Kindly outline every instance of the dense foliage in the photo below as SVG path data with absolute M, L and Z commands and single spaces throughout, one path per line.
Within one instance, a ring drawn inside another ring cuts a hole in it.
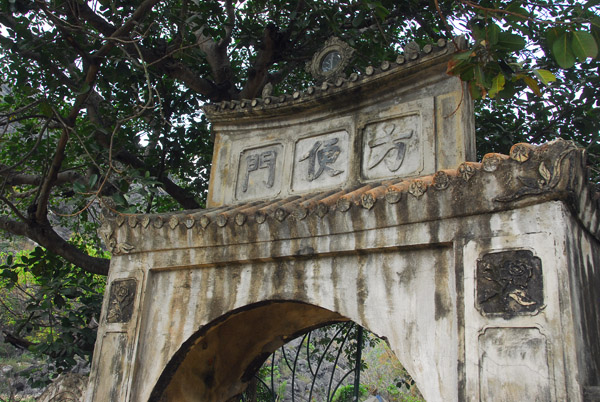
M 455 55 L 447 70 L 467 82 L 476 100 L 479 152 L 507 152 L 510 145 L 521 140 L 538 143 L 562 136 L 588 148 L 593 175 L 598 176 L 600 119 L 598 113 L 600 20 L 599 1 L 499 0 L 353 0 L 331 1 L 305 0 L 168 0 L 0 0 L 0 229 L 7 235 L 25 236 L 44 247 L 43 258 L 62 258 L 69 262 L 37 264 L 36 272 L 50 281 L 40 285 L 51 297 L 39 306 L 58 305 L 70 298 L 61 282 L 78 275 L 107 274 L 110 261 L 70 241 L 71 233 L 97 250 L 101 247 L 95 234 L 101 209 L 119 213 L 143 213 L 203 207 L 212 148 L 208 124 L 199 107 L 205 102 L 257 97 L 268 82 L 277 94 L 312 84 L 303 66 L 329 37 L 336 35 L 356 49 L 352 68 L 359 71 L 385 60 L 393 61 L 402 47 L 413 40 L 422 45 L 461 33 L 467 35 L 469 49 Z M 30 256 L 17 269 L 35 269 Z M 11 272 L 15 265 L 6 264 L 2 272 Z
M 23 349 L 27 349 L 37 355 L 46 355 L 51 357 L 53 371 L 60 372 L 76 364 L 75 356 L 90 359 L 92 354 L 96 337 L 97 320 L 99 317 L 105 280 L 103 276 L 87 274 L 80 268 L 68 263 L 58 256 L 39 247 L 32 250 L 11 254 L 0 254 L 0 331 L 6 341 Z M 94 250 L 87 248 L 87 253 L 96 254 Z

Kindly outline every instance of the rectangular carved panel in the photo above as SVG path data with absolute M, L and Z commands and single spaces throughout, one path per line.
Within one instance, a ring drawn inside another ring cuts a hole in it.
M 367 179 L 373 179 L 403 176 L 416 176 L 423 170 L 422 133 L 421 115 L 417 112 L 405 115 L 367 124 L 363 131 L 362 176 Z
M 109 323 L 125 323 L 130 320 L 134 309 L 137 284 L 136 279 L 126 279 L 122 280 L 116 280 L 112 282 L 110 291 L 108 308 L 106 321 Z
M 477 285 L 476 289 L 477 295 L 476 303 L 479 310 L 483 315 L 494 314 L 502 315 L 506 318 L 520 314 L 533 313 L 539 310 L 544 301 L 542 269 L 541 260 L 528 250 L 511 250 L 485 254 L 477 263 Z
M 244 150 L 240 155 L 236 186 L 236 198 L 239 200 L 249 200 L 259 198 L 277 196 L 281 190 L 281 181 L 284 155 L 283 154 L 283 145 L 278 144 L 257 148 Z
M 553 400 L 553 382 L 548 358 L 547 339 L 537 328 L 488 328 L 479 337 L 479 369 L 480 401 L 516 401 L 545 402 Z
M 328 188 L 338 186 L 344 183 L 348 174 L 349 154 L 349 137 L 346 131 L 335 132 L 301 139 L 296 144 L 294 159 L 293 174 L 293 182 L 292 189 L 299 192 L 324 188 Z

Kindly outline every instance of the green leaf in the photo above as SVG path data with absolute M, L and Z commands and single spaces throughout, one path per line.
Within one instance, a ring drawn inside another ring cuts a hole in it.
M 91 175 L 89 180 L 88 187 L 88 188 L 93 189 L 97 182 L 99 177 L 97 174 L 92 174 L 94 175 Z
M 548 85 L 551 81 L 552 82 L 556 81 L 556 76 L 551 72 L 547 70 L 543 69 L 535 69 L 534 72 L 535 74 L 538 78 L 544 85 Z
M 42 102 L 40 105 L 40 110 L 43 115 L 47 117 L 52 117 L 54 114 L 51 105 L 47 102 Z
M 548 29 L 545 34 L 545 39 L 547 44 L 550 49 L 552 49 L 554 42 L 564 34 L 567 32 L 565 30 L 561 28 L 554 27 L 549 29 Z
M 480 65 L 476 65 L 474 69 L 475 79 L 479 87 L 486 87 L 485 83 L 486 77 L 482 67 Z
M 122 194 L 118 193 L 116 193 L 112 195 L 112 198 L 116 204 L 116 205 L 121 206 L 127 206 L 127 202 L 125 198 Z
M 600 44 L 600 17 L 596 16 L 593 16 L 590 21 L 591 31 L 592 35 L 594 38 L 597 45 Z M 598 56 L 595 57 L 598 59 Z
M 519 35 L 506 32 L 499 32 L 498 35 L 498 39 L 497 46 L 505 49 L 511 51 L 517 51 L 521 50 L 525 47 L 526 43 L 525 39 Z
M 514 15 L 515 14 L 517 14 L 521 16 L 526 17 L 530 16 L 530 13 L 526 9 L 521 6 L 521 2 L 519 1 L 515 1 L 508 5 L 505 10 L 513 14 L 513 15 L 508 15 L 504 18 L 509 19 L 516 19 L 522 22 L 522 18 L 519 17 Z
M 390 13 L 390 11 L 380 3 L 378 2 L 376 7 L 375 10 L 376 15 L 382 20 L 384 20 Z
M 563 33 L 553 42 L 552 47 L 552 53 L 556 61 L 561 68 L 567 69 L 573 67 L 575 63 L 575 57 L 570 47 L 569 35 L 567 33 Z
M 492 85 L 489 91 L 488 95 L 492 98 L 494 98 L 498 93 L 504 89 L 505 83 L 505 79 L 504 75 L 500 72 L 493 80 Z
M 87 189 L 84 185 L 79 182 L 74 182 L 73 184 L 73 188 L 76 193 L 84 193 L 88 190 Z
M 501 30 L 499 26 L 493 23 L 492 23 L 488 25 L 487 30 L 487 39 L 491 45 L 495 45 L 497 44 L 499 39 L 499 35 L 501 32 Z
M 456 60 L 462 60 L 464 61 L 470 59 L 470 58 L 475 56 L 475 54 L 472 50 L 469 50 L 465 51 L 461 51 L 454 54 L 453 59 Z
M 572 49 L 574 54 L 579 61 L 583 62 L 587 57 L 595 58 L 598 54 L 598 47 L 594 38 L 590 33 L 582 31 L 573 31 L 572 34 Z
M 137 212 L 137 207 L 135 206 L 129 206 L 125 208 L 121 208 L 120 207 L 119 212 L 127 214 L 133 214 Z
M 471 95 L 473 99 L 479 99 L 483 96 L 482 95 L 480 88 L 473 82 L 469 82 L 469 90 Z
M 65 305 L 65 301 L 61 295 L 57 293 L 58 294 L 55 294 L 53 301 L 56 306 L 60 308 L 61 308 Z
M 361 12 L 353 19 L 352 24 L 353 27 L 358 28 L 363 23 L 365 16 L 365 14 Z

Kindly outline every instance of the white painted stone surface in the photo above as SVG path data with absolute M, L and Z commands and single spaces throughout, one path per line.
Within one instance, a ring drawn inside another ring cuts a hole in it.
M 169 362 L 199 329 L 232 311 L 267 300 L 305 302 L 341 314 L 388 340 L 393 351 L 415 380 L 427 401 L 456 401 L 525 400 L 582 400 L 581 371 L 577 349 L 582 333 L 574 330 L 569 304 L 572 291 L 568 284 L 570 264 L 564 257 L 564 222 L 570 214 L 561 202 L 547 202 L 509 211 L 394 226 L 378 226 L 356 232 L 351 226 L 341 233 L 325 237 L 298 237 L 290 232 L 278 241 L 253 241 L 220 245 L 219 252 L 204 250 L 211 240 L 194 237 L 185 242 L 166 239 L 165 249 L 114 257 L 110 283 L 118 277 L 137 277 L 140 281 L 137 314 L 129 324 L 102 324 L 92 374 L 97 381 L 91 383 L 86 401 L 122 400 L 127 401 L 146 401 Z M 482 315 L 475 307 L 476 261 L 488 251 L 530 249 L 542 260 L 545 303 L 536 314 L 522 314 L 509 318 Z M 248 250 L 270 246 L 268 259 Z M 104 323 L 107 312 L 105 302 L 102 318 Z M 301 249 L 305 257 L 294 258 Z
M 208 199 L 208 207 L 236 204 L 244 201 L 269 199 L 275 196 L 281 198 L 333 188 L 348 188 L 357 184 L 393 178 L 397 179 L 432 174 L 437 170 L 454 168 L 463 161 L 475 159 L 474 125 L 471 100 L 468 92 L 459 80 L 445 73 L 448 53 L 421 66 L 387 71 L 361 81 L 351 82 L 339 89 L 334 87 L 322 92 L 313 103 L 301 98 L 256 112 L 242 111 L 225 116 L 217 114 L 210 117 L 216 137 Z M 268 168 L 248 168 L 247 157 L 261 149 L 267 150 L 278 147 L 273 186 L 264 186 L 268 172 Z M 249 186 L 247 191 L 241 190 L 247 174 L 256 187 Z

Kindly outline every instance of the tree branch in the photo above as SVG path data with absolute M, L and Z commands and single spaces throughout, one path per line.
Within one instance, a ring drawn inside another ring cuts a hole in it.
M 31 346 L 35 344 L 24 339 L 20 338 L 5 330 L 3 330 L 5 342 L 9 343 L 14 346 L 21 349 L 27 349 Z
M 163 184 L 165 191 L 179 203 L 184 209 L 197 209 L 201 207 L 196 201 L 192 194 L 179 186 L 163 175 L 158 175 L 158 169 L 155 167 L 148 167 L 144 162 L 128 151 L 122 150 L 115 154 L 115 159 L 119 161 L 135 168 L 140 168 L 148 170 L 153 176 L 158 176 L 157 179 Z
M 0 164 L 0 176 L 6 177 L 5 182 L 9 186 L 28 185 L 39 186 L 43 180 L 42 176 L 17 172 Z M 54 185 L 61 185 L 67 183 L 71 183 L 82 179 L 82 175 L 74 171 L 58 172 Z
M 0 216 L 0 228 L 12 234 L 28 237 L 43 247 L 66 259 L 68 261 L 80 267 L 87 272 L 95 274 L 108 275 L 110 260 L 102 258 L 92 257 L 87 254 L 65 240 L 55 232 L 47 220 L 43 223 L 28 221 L 30 222 L 18 222 L 10 219 L 4 216 Z
M 55 183 L 64 158 L 65 149 L 69 138 L 68 131 L 71 127 L 64 127 L 62 133 L 58 141 L 52 162 L 40 188 L 40 192 L 35 203 L 36 204 L 35 219 L 40 223 L 46 221 L 47 211 L 47 206 L 49 199 L 51 190 Z
M 240 94 L 240 98 L 250 99 L 256 97 L 260 89 L 266 84 L 268 75 L 268 69 L 274 62 L 273 58 L 275 53 L 275 48 L 279 45 L 276 40 L 277 28 L 273 25 L 268 25 L 265 29 L 263 34 L 262 47 L 260 49 L 251 69 L 249 69 L 247 82 Z

